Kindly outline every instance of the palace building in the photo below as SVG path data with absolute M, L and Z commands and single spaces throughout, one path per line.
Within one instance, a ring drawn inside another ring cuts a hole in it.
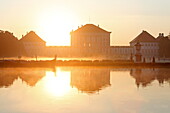
M 35 32 L 31 31 L 28 33 L 20 39 L 20 41 L 23 45 L 26 52 L 27 56 L 32 56 L 30 57 L 34 56 L 38 56 L 36 55 L 41 56 L 45 56 L 45 52 L 43 51 L 46 51 L 46 42 L 39 37 Z
M 73 56 L 90 57 L 94 56 L 95 57 L 104 57 L 109 55 L 110 45 L 110 33 L 112 32 L 109 32 L 103 29 L 98 26 L 96 26 L 92 24 L 87 24 L 70 33 L 71 35 L 71 42 L 72 54 Z
M 159 34 L 159 37 L 157 38 L 154 37 L 146 31 L 142 31 L 138 36 L 131 41 L 129 46 L 110 46 L 110 34 L 112 33 L 100 27 L 93 24 L 87 24 L 80 27 L 79 26 L 77 30 L 70 32 L 71 44 L 71 46 L 45 46 L 46 42 L 44 41 L 37 35 L 32 31 L 25 36 L 20 40 L 23 44 L 27 52 L 28 56 L 32 56 L 34 55 L 41 56 L 54 57 L 56 54 L 58 58 L 59 57 L 80 58 L 89 58 L 102 59 L 123 60 L 130 60 L 131 56 L 134 59 L 136 52 L 135 45 L 137 42 L 141 44 L 142 45 L 141 49 L 142 59 L 144 59 L 149 62 L 153 57 L 157 59 L 164 57 L 170 57 L 170 55 L 168 54 L 163 54 L 163 51 L 166 51 L 166 48 L 170 48 L 169 44 L 170 42 L 169 37 L 164 37 L 163 34 Z M 164 47 L 164 43 L 166 39 L 167 45 L 168 46 Z
M 159 54 L 159 44 L 157 40 L 150 34 L 146 31 L 142 31 L 142 33 L 141 33 L 134 39 L 130 42 L 130 46 L 134 48 L 134 53 L 135 55 L 136 51 L 134 47 L 134 46 L 138 41 L 141 45 L 141 51 L 140 51 L 142 55 L 143 60 L 145 57 L 145 60 L 151 60 L 153 57 L 158 58 Z

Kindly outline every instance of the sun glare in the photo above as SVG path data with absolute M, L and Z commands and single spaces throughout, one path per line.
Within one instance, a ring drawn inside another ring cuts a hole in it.
M 64 72 L 58 69 L 57 70 L 56 76 L 54 72 L 48 71 L 46 73 L 45 81 L 44 86 L 45 84 L 45 89 L 50 95 L 57 96 L 63 96 L 69 92 L 70 88 L 70 73 L 68 72 Z
M 63 10 L 57 10 L 59 11 L 52 10 L 54 11 L 47 11 L 42 14 L 39 18 L 38 25 L 38 32 L 43 38 L 47 43 L 47 45 L 56 45 L 61 46 L 66 45 L 70 45 L 70 33 L 73 28 L 74 27 L 76 23 L 76 19 L 74 15 L 71 12 Z

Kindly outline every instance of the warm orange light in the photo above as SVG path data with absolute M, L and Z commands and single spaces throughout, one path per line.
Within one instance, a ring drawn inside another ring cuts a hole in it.
M 63 96 L 69 92 L 71 88 L 70 85 L 70 73 L 68 72 L 63 72 L 58 69 L 57 72 L 56 77 L 54 73 L 54 72 L 47 71 L 46 74 L 45 81 L 44 83 L 45 89 L 50 95 L 57 96 Z
M 39 18 L 38 25 L 38 32 L 43 39 L 47 42 L 47 45 L 60 45 L 58 46 L 65 45 L 70 45 L 70 33 L 73 28 L 74 27 L 76 22 L 77 22 L 75 16 L 69 11 L 63 10 L 59 10 L 57 11 L 53 10 L 51 11 L 47 11 L 42 14 Z

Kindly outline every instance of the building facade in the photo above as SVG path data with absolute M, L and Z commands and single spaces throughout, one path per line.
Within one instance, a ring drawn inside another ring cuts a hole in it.
M 49 57 L 55 57 L 53 56 L 62 57 L 66 57 L 64 58 L 68 57 L 71 57 L 71 53 L 72 51 L 70 46 L 47 46 L 46 49 L 46 56 Z
M 109 32 L 103 29 L 98 26 L 96 26 L 92 24 L 87 24 L 70 33 L 71 37 L 71 42 L 72 54 L 73 56 L 86 57 L 93 57 L 91 56 L 98 57 L 104 57 L 109 55 L 110 43 L 110 33 L 112 32 Z
M 26 52 L 27 56 L 31 57 L 36 56 L 45 56 L 46 54 L 46 42 L 39 37 L 34 31 L 31 31 L 28 33 L 20 39 L 20 41 L 23 45 Z
M 87 24 L 85 25 L 80 27 L 76 30 L 71 32 L 70 34 L 71 38 L 71 46 L 45 46 L 46 42 L 44 41 L 37 35 L 32 31 L 30 32 L 20 40 L 23 44 L 27 52 L 28 56 L 32 56 L 36 55 L 41 56 L 53 57 L 57 55 L 57 57 L 81 58 L 105 59 L 118 60 L 129 60 L 133 59 L 134 61 L 136 52 L 135 45 L 136 43 L 140 43 L 142 45 L 140 53 L 141 53 L 143 61 L 145 59 L 146 62 L 150 62 L 153 58 L 153 57 L 157 59 L 164 57 L 170 57 L 170 55 L 167 48 L 170 48 L 170 40 L 168 36 L 164 38 L 163 34 L 158 34 L 160 35 L 156 38 L 154 37 L 146 31 L 142 31 L 139 35 L 130 42 L 130 46 L 110 46 L 110 36 L 111 32 L 109 32 L 103 29 L 98 26 L 91 24 Z
M 158 58 L 159 54 L 159 44 L 155 38 L 150 34 L 146 31 L 142 31 L 142 33 L 141 33 L 134 39 L 130 42 L 130 46 L 132 47 L 134 52 L 133 55 L 137 54 L 136 53 L 136 50 L 134 45 L 138 42 L 141 44 L 141 50 L 140 52 L 142 56 L 142 59 L 145 59 L 145 61 L 149 61 L 148 62 L 152 60 L 154 58 L 152 57 Z
M 133 55 L 134 51 L 133 47 L 131 46 L 111 46 L 110 49 L 110 56 L 111 54 L 110 58 L 112 59 L 119 60 L 130 60 L 131 55 Z
M 170 40 L 169 36 L 164 36 L 164 34 L 163 33 L 159 33 L 159 35 L 156 39 L 159 45 L 159 58 L 162 59 L 170 58 L 170 51 L 169 53 L 170 47 Z

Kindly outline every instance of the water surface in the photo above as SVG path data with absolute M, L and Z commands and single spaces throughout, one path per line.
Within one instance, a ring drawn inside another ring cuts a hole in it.
M 156 69 L 147 68 L 143 69 L 139 68 L 127 69 L 123 68 L 89 67 L 58 67 L 54 68 L 0 68 L 0 112 L 5 113 L 169 113 L 170 111 L 170 69 L 166 68 L 154 68 Z

